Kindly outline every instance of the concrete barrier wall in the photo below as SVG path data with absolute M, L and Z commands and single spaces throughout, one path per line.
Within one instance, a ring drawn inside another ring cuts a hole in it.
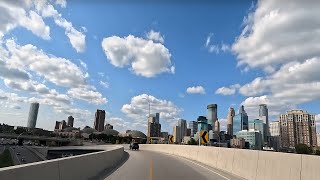
M 203 146 L 177 145 L 158 144 L 141 144 L 140 149 L 160 152 L 183 157 L 200 162 L 209 166 L 215 168 L 228 172 L 249 180 L 270 180 L 274 179 L 289 180 L 318 180 L 320 176 L 320 156 L 305 155 L 273 152 L 251 150 L 239 149 L 223 148 Z
M 1 179 L 10 179 L 21 180 L 28 179 L 63 180 L 78 179 L 76 180 L 88 179 L 96 176 L 100 173 L 107 169 L 112 167 L 117 164 L 121 161 L 124 154 L 124 148 L 121 146 L 115 146 L 111 148 L 106 146 L 105 145 L 106 149 L 102 151 L 75 156 L 33 163 L 3 168 L 0 169 L 0 175 Z M 103 150 L 103 146 L 98 147 L 98 149 Z

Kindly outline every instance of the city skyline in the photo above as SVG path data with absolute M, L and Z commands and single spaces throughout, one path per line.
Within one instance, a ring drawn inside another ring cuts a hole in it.
M 40 102 L 36 127 L 53 130 L 55 122 L 70 116 L 74 117 L 74 127 L 93 126 L 95 109 L 104 109 L 106 113 L 105 124 L 109 123 L 122 132 L 128 129 L 136 129 L 146 133 L 149 104 L 151 113 L 160 112 L 161 129 L 170 133 L 174 125 L 179 118 L 189 121 L 197 121 L 198 116 L 207 116 L 207 104 L 215 103 L 219 107 L 217 112 L 221 130 L 227 130 L 227 113 L 230 106 L 237 110 L 243 104 L 250 119 L 258 118 L 259 104 L 267 104 L 269 113 L 269 122 L 278 121 L 280 115 L 291 109 L 303 109 L 315 115 L 317 128 L 320 128 L 319 119 L 320 79 L 315 75 L 320 66 L 320 55 L 315 48 L 318 40 L 309 41 L 311 35 L 319 28 L 308 24 L 295 26 L 314 18 L 312 14 L 304 14 L 301 19 L 295 18 L 295 13 L 309 5 L 294 0 L 289 10 L 285 8 L 274 13 L 274 7 L 286 7 L 282 3 L 274 1 L 269 4 L 246 1 L 239 3 L 219 3 L 208 6 L 207 2 L 193 6 L 192 2 L 179 6 L 154 6 L 139 4 L 95 3 L 89 4 L 72 1 L 46 1 L 41 5 L 33 2 L 17 4 L 3 1 L 0 5 L 3 9 L 1 16 L 8 20 L 1 22 L 0 37 L 0 122 L 17 126 L 27 125 L 30 102 Z M 89 10 L 84 17 L 82 10 L 84 6 L 89 6 L 95 11 Z M 280 26 L 273 26 L 282 22 L 282 17 L 287 17 L 287 24 Z M 20 16 L 12 16 L 12 9 L 22 12 Z M 292 47 L 303 50 L 292 53 Z M 298 32 L 310 32 L 298 37 Z M 115 47 L 126 47 L 118 52 Z M 295 29 L 295 32 L 288 32 L 287 29 Z M 284 33 L 290 38 L 281 38 Z M 191 10 L 196 16 L 189 15 Z M 151 50 L 146 53 L 142 49 Z

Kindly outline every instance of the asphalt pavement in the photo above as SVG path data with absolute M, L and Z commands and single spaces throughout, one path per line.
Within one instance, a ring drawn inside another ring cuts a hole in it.
M 41 159 L 32 152 L 26 148 L 22 146 L 8 146 L 11 153 L 11 155 L 13 159 L 14 165 L 25 164 L 35 162 L 41 161 Z M 17 155 L 17 153 L 20 153 L 20 155 Z M 24 158 L 24 161 L 21 159 Z
M 2 154 L 5 149 L 5 145 L 0 145 L 0 154 Z
M 137 151 L 128 150 L 128 146 L 124 146 L 128 156 L 126 161 L 114 169 L 111 173 L 107 174 L 101 179 L 110 180 L 175 180 L 179 179 L 188 180 L 237 180 L 242 178 L 237 177 L 216 169 L 212 168 L 200 163 L 196 162 L 183 158 L 161 153 L 141 150 Z

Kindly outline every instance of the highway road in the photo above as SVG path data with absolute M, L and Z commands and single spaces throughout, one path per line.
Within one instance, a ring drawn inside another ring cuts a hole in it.
M 5 145 L 0 145 L 0 154 L 2 154 L 5 149 Z
M 22 146 L 8 146 L 9 148 L 13 159 L 14 165 L 25 164 L 35 162 L 41 161 L 41 159 L 26 148 Z M 17 155 L 18 151 L 20 154 L 21 155 Z M 22 159 L 23 158 L 26 160 L 22 161 Z
M 130 151 L 126 145 L 125 149 L 129 156 L 127 160 L 110 174 L 105 176 L 100 179 L 111 180 L 175 180 L 179 179 L 188 180 L 237 180 L 241 178 L 229 174 L 196 162 L 183 158 L 165 154 L 155 152 L 139 150 L 140 151 Z

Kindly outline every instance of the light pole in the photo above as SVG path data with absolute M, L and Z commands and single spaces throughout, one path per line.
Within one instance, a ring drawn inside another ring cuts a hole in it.
M 24 133 L 20 133 L 17 138 L 18 142 L 19 145 L 19 137 L 23 134 L 27 132 L 22 132 Z

